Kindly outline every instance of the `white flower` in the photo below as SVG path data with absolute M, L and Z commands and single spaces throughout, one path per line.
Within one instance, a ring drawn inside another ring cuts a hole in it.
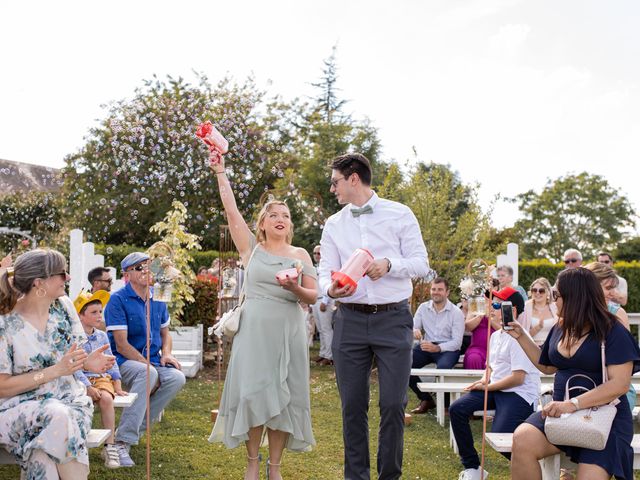
M 470 296 L 474 294 L 475 289 L 475 285 L 472 279 L 468 278 L 464 278 L 460 283 L 459 287 L 463 295 Z

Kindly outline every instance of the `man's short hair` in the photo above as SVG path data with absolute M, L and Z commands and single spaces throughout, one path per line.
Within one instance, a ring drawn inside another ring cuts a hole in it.
M 365 185 L 371 185 L 372 175 L 372 170 L 369 160 L 363 155 L 359 153 L 342 154 L 332 160 L 331 169 L 337 170 L 346 178 L 347 178 L 354 173 L 357 173 L 361 181 Z
M 597 254 L 596 259 L 596 260 L 601 256 L 607 256 L 612 263 L 613 263 L 613 258 L 611 254 L 605 251 L 601 251 Z
M 94 268 L 88 272 L 88 280 L 91 285 L 92 285 L 94 281 L 102 277 L 103 273 L 108 273 L 111 271 L 107 268 L 103 267 L 97 267 L 95 268 Z
M 503 271 L 507 273 L 509 276 L 513 277 L 514 273 L 514 271 L 512 267 L 508 265 L 502 265 L 497 268 L 497 272 Z
M 435 284 L 441 284 L 441 283 L 445 285 L 446 290 L 449 290 L 449 283 L 446 278 L 442 277 L 437 277 L 432 281 L 432 285 Z
M 563 255 L 563 258 L 565 258 L 569 255 L 575 254 L 578 259 L 581 260 L 583 259 L 581 252 L 576 249 L 572 248 L 570 248 L 565 251 Z

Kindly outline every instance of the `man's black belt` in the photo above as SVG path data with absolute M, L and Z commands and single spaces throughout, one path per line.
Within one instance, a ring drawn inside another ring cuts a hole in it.
M 352 310 L 368 314 L 374 314 L 379 312 L 388 311 L 404 305 L 408 302 L 404 300 L 399 302 L 384 304 L 371 304 L 349 303 L 340 303 L 339 305 L 347 308 Z

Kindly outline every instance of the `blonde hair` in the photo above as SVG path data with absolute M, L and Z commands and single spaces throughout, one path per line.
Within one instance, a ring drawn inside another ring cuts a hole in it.
M 28 294 L 31 290 L 36 279 L 45 279 L 55 274 L 60 273 L 66 269 L 66 259 L 60 252 L 50 249 L 34 249 L 18 256 L 13 267 L 12 281 L 10 281 L 8 271 L 4 271 L 0 277 L 0 314 L 7 314 L 11 312 L 20 296 Z
M 594 273 L 600 283 L 609 280 L 614 280 L 613 286 L 617 287 L 619 283 L 619 280 L 614 269 L 610 266 L 606 264 L 598 262 L 591 262 L 583 267 Z
M 286 207 L 289 212 L 290 212 L 288 205 L 284 201 L 276 200 L 271 200 L 264 204 L 258 215 L 256 225 L 256 238 L 258 243 L 266 241 L 266 236 L 264 232 L 260 227 L 267 215 L 271 208 L 276 205 L 280 205 Z M 290 245 L 293 239 L 294 231 L 293 222 L 291 224 L 291 228 L 287 235 L 287 241 Z
M 535 286 L 533 285 L 538 284 L 542 285 L 547 292 L 546 299 L 546 304 L 550 304 L 552 300 L 551 295 L 552 287 L 549 281 L 544 277 L 539 277 L 531 283 L 528 294 L 531 296 L 531 289 Z

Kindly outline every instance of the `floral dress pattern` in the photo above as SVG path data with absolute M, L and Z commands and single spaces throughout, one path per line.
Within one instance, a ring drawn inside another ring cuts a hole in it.
M 47 472 L 51 467 L 30 459 L 35 449 L 41 449 L 57 463 L 65 463 L 74 459 L 83 464 L 89 465 L 86 437 L 91 427 L 93 404 L 84 386 L 72 375 L 57 378 L 26 392 L 7 398 L 0 398 L 0 446 L 14 455 L 23 472 L 23 478 L 34 480 L 57 478 L 57 472 Z M 71 301 L 66 297 L 61 297 L 51 306 L 45 330 L 42 334 L 33 326 L 16 313 L 0 315 L 0 374 L 19 375 L 30 372 L 35 372 L 58 363 L 73 343 L 80 344 L 87 340 Z

